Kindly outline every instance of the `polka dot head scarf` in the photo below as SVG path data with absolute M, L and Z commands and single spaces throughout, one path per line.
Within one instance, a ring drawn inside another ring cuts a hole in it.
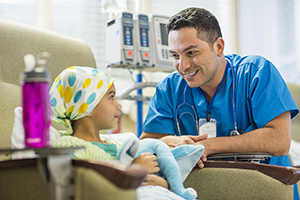
M 73 130 L 71 125 L 71 121 L 77 120 L 90 114 L 111 86 L 113 84 L 113 80 L 109 76 L 102 72 L 94 68 L 77 66 L 73 66 L 68 68 L 61 72 L 55 80 L 51 87 L 50 92 L 50 96 L 52 115 L 52 121 L 63 124 L 68 128 L 68 131 L 64 134 L 69 135 L 73 134 Z

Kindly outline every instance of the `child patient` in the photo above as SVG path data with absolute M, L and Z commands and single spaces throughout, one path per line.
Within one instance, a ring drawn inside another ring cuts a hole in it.
M 116 160 L 120 154 L 118 150 L 124 148 L 124 145 L 110 141 L 100 139 L 99 131 L 113 129 L 117 126 L 121 114 L 120 110 L 122 106 L 115 98 L 116 90 L 112 79 L 104 73 L 94 68 L 74 66 L 66 69 L 56 78 L 50 90 L 50 96 L 52 115 L 52 121 L 59 123 L 63 123 L 68 129 L 64 136 L 57 139 L 52 145 L 54 147 L 69 147 L 84 146 L 85 149 L 75 151 L 71 156 L 74 158 L 85 159 L 110 160 Z M 167 188 L 170 186 L 173 191 L 186 199 L 193 199 L 197 197 L 196 192 L 191 188 L 187 189 L 183 188 L 180 173 L 176 162 L 168 146 L 159 140 L 149 139 L 140 140 L 140 147 L 145 151 L 134 152 L 132 164 L 133 163 L 142 165 L 149 173 L 143 185 L 158 185 Z M 158 172 L 168 180 L 168 182 L 163 178 L 156 175 Z M 169 179 L 168 176 L 174 176 L 178 172 L 179 175 Z M 158 160 L 160 153 L 164 159 Z M 173 168 L 166 169 L 170 164 Z M 163 172 L 168 170 L 170 175 Z M 167 158 L 169 154 L 173 158 Z M 170 169 L 173 170 L 170 174 Z M 160 162 L 165 164 L 159 164 Z

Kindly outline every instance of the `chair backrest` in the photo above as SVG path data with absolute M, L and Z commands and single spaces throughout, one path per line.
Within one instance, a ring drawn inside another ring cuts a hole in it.
M 300 114 L 299 114 L 294 118 L 292 119 L 291 123 L 292 139 L 298 142 L 300 142 Z M 288 82 L 288 87 L 298 108 L 300 108 L 300 85 L 289 83 Z
M 14 109 L 21 104 L 20 74 L 24 67 L 24 56 L 27 54 L 32 54 L 36 56 L 44 51 L 49 52 L 51 56 L 48 67 L 50 71 L 52 80 L 64 69 L 72 65 L 96 67 L 96 63 L 92 51 L 85 41 L 69 37 L 49 31 L 23 24 L 6 20 L 0 19 L 0 68 L 0 128 L 0 148 L 11 148 L 11 135 L 13 127 L 14 113 Z M 1 155 L 0 160 L 10 159 L 10 156 Z

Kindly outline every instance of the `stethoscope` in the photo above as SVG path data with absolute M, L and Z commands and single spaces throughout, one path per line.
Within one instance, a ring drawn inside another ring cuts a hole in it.
M 183 96 L 183 103 L 180 104 L 177 108 L 175 113 L 176 115 L 176 122 L 179 135 L 181 136 L 180 125 L 179 126 L 180 122 L 180 117 L 184 114 L 190 114 L 194 120 L 196 124 L 196 127 L 198 135 L 199 135 L 198 119 L 195 107 L 187 102 L 186 101 L 186 91 L 188 87 L 188 84 L 187 84 L 184 89 Z M 179 109 L 185 106 L 190 107 L 192 110 L 194 114 L 193 116 L 193 114 L 188 112 L 184 112 L 179 115 L 178 112 L 179 114 Z
M 193 118 L 196 123 L 197 132 L 199 136 L 199 132 L 198 121 L 197 113 L 195 107 L 187 102 L 186 101 L 186 93 L 188 86 L 188 84 L 187 84 L 184 89 L 183 96 L 183 103 L 180 104 L 177 108 L 175 112 L 176 116 L 176 122 L 179 135 L 181 136 L 180 125 L 180 117 L 184 114 L 190 114 Z M 239 134 L 243 132 L 242 131 L 238 131 L 237 126 L 236 108 L 235 91 L 235 76 L 234 74 L 232 65 L 229 59 L 226 58 L 227 64 L 228 62 L 230 69 L 231 67 L 231 73 L 233 82 L 232 87 L 232 107 L 234 123 L 234 131 L 233 129 L 230 133 L 230 137 L 231 136 L 241 135 Z M 179 109 L 185 106 L 190 107 L 192 110 L 194 114 L 187 112 L 183 112 L 183 113 L 179 115 Z M 216 94 L 219 90 L 221 86 L 225 80 L 226 73 L 227 69 L 227 66 L 223 77 L 223 78 L 218 87 L 211 101 L 211 104 Z M 209 109 L 207 120 L 208 122 L 210 119 L 210 111 Z

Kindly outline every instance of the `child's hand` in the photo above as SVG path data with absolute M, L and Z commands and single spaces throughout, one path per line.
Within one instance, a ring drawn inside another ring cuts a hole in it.
M 150 153 L 143 153 L 132 162 L 135 164 L 139 164 L 143 166 L 148 172 L 149 173 L 154 173 L 159 171 L 160 170 L 158 166 L 158 163 L 156 161 L 156 156 Z
M 153 174 L 148 174 L 145 179 L 145 181 L 140 185 L 144 186 L 148 185 L 161 186 L 168 189 L 169 187 L 168 182 L 163 178 L 157 175 Z

